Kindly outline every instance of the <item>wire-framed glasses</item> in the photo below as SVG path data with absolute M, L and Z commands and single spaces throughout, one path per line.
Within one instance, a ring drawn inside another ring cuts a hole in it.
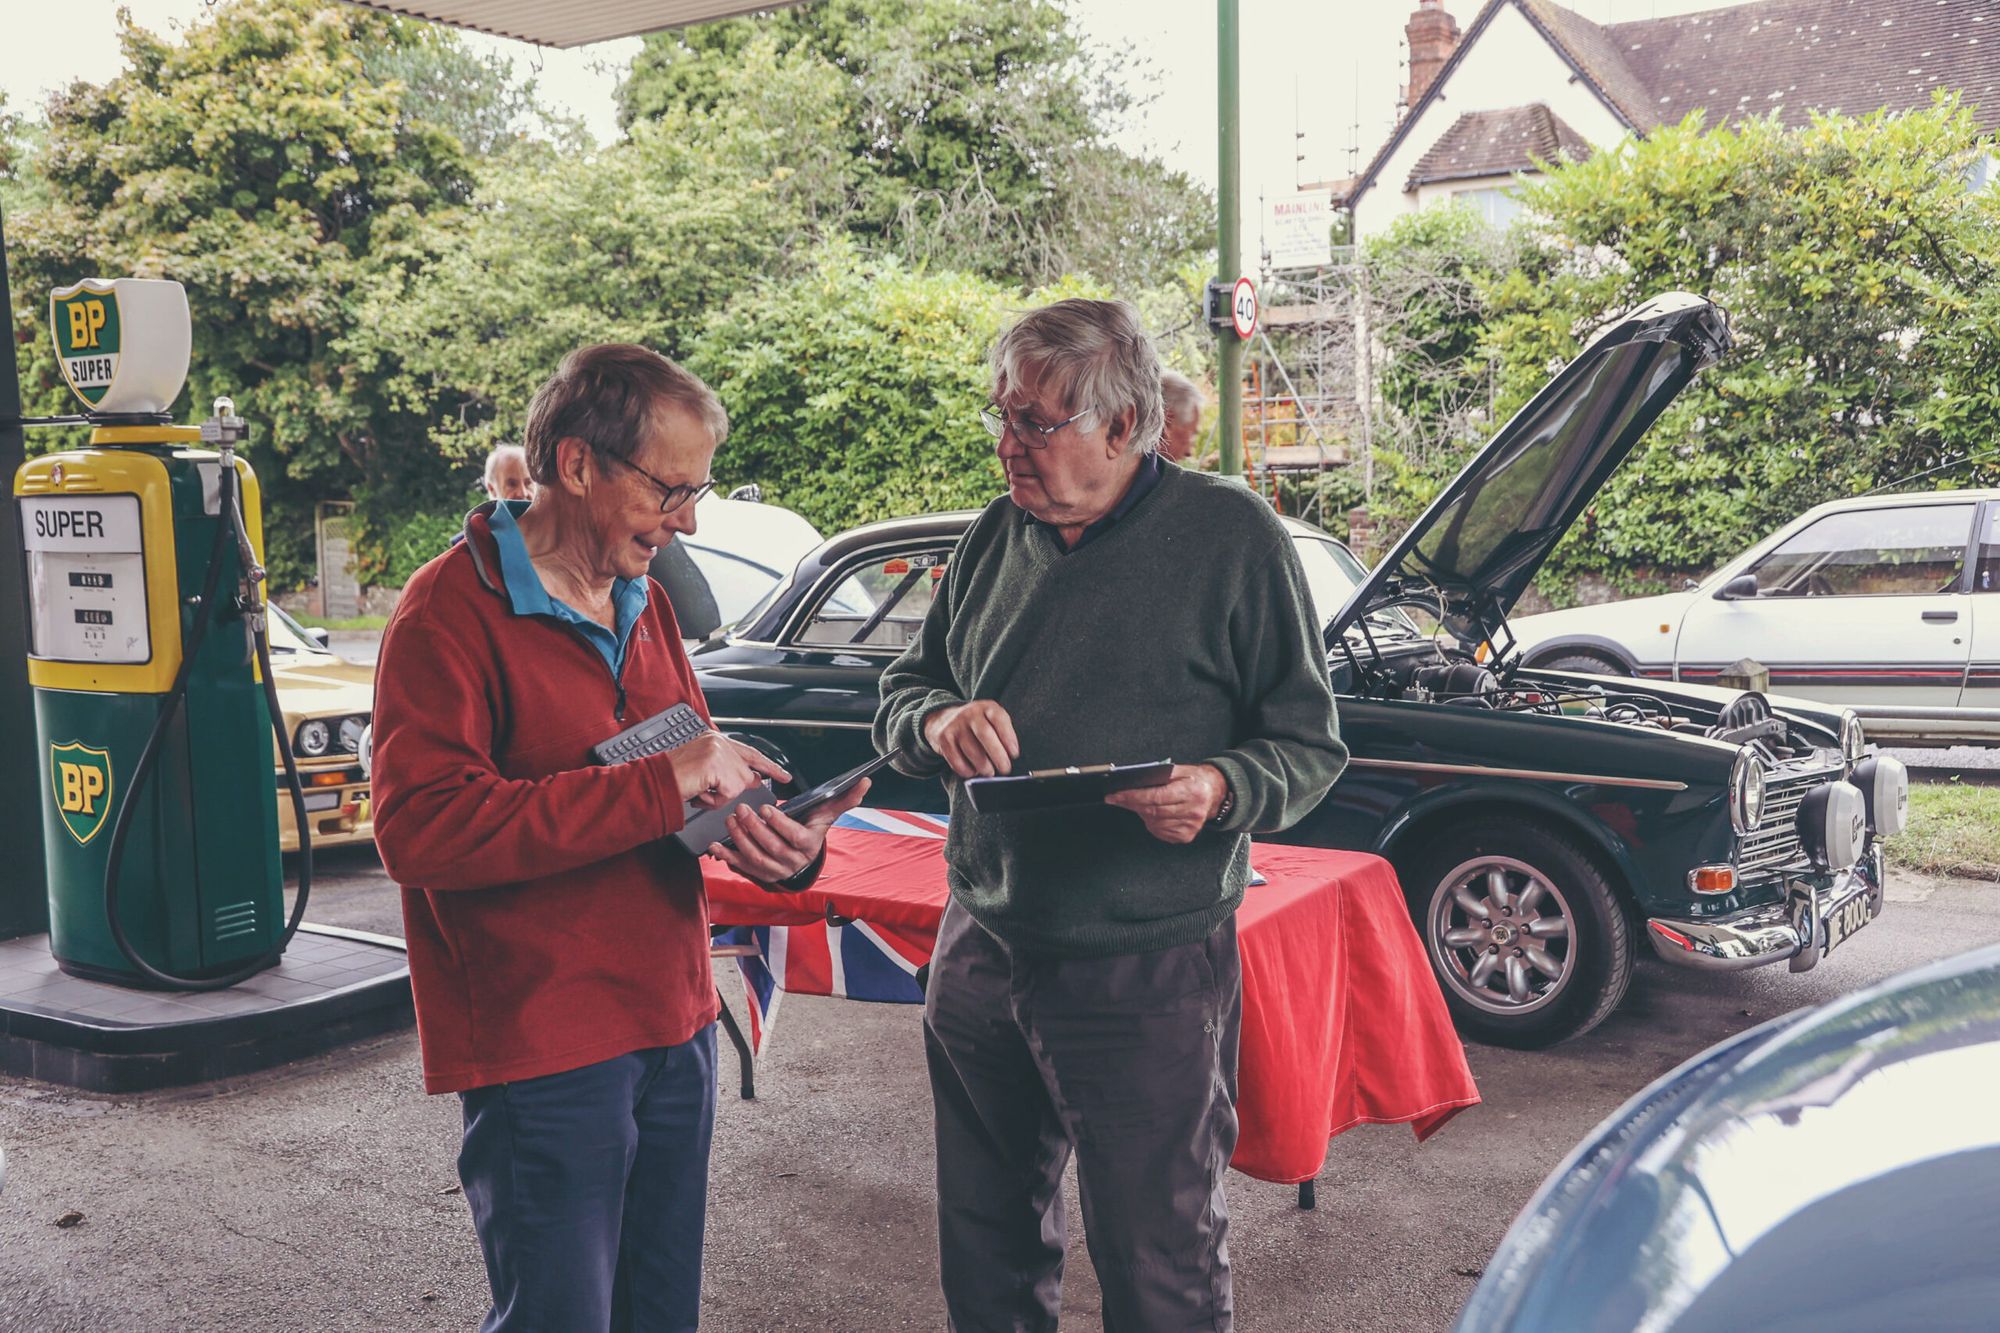
M 662 514 L 671 513 L 713 491 L 718 483 L 713 479 L 697 484 L 672 485 L 661 480 L 644 468 L 628 459 L 604 452 L 603 456 L 623 465 L 645 478 L 660 493 L 660 510 Z
M 1090 409 L 1085 409 L 1060 422 L 1045 427 L 1027 418 L 1008 417 L 997 404 L 988 404 L 980 413 L 981 422 L 989 434 L 997 441 L 1003 439 L 1010 428 L 1022 446 L 1032 449 L 1046 448 L 1056 432 L 1092 414 Z

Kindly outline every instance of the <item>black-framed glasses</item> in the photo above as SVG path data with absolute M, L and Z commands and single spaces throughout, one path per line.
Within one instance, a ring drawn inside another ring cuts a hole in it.
M 671 513 L 713 491 L 717 484 L 713 479 L 697 484 L 670 485 L 630 460 L 616 455 L 598 451 L 605 457 L 622 464 L 645 478 L 660 493 L 660 512 L 664 514 Z
M 1092 409 L 1085 409 L 1060 422 L 1047 426 L 1042 426 L 1028 419 L 1006 416 L 997 404 L 989 404 L 980 411 L 980 419 L 988 433 L 997 441 L 1002 440 L 1010 428 L 1023 446 L 1030 449 L 1047 448 L 1054 433 L 1092 414 Z

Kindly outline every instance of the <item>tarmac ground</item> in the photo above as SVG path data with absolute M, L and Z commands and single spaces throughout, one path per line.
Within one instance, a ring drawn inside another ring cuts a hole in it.
M 321 1330 L 473 1329 L 487 1308 L 483 1271 L 454 1168 L 459 1128 L 457 1099 L 421 1093 L 416 1036 L 406 1032 L 245 1079 L 141 1096 L 101 1098 L 18 1079 L 0 1079 L 0 1144 L 8 1164 L 0 1206 L 0 1330 L 200 1329 Z M 1404 1127 L 1359 1128 L 1332 1141 L 1315 1212 L 1298 1211 L 1293 1189 L 1231 1175 L 1232 1248 L 1239 1326 L 1246 1330 L 1425 1330 L 1446 1328 L 1515 1213 L 1570 1146 L 1632 1093 L 1711 1043 L 1760 1021 L 2000 938 L 2000 886 L 1897 875 L 1883 916 L 1812 973 L 1692 974 L 1646 959 L 1621 1010 L 1587 1036 L 1542 1054 L 1467 1047 L 1486 1104 L 1465 1112 L 1422 1147 Z M 706 1258 L 704 1326 L 717 1331 L 938 1329 L 944 1324 L 936 1289 L 929 1110 L 917 1008 L 788 996 L 751 1103 L 737 1098 L 735 1056 L 724 1043 Z M 366 846 L 323 853 L 312 920 L 401 935 L 398 894 Z M 1098 1296 L 1071 1190 L 1066 1325 L 1098 1327 Z

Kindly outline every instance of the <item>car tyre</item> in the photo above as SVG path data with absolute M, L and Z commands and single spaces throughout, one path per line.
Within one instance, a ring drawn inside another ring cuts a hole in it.
M 1594 859 L 1569 837 L 1516 819 L 1483 818 L 1425 842 L 1431 845 L 1399 866 L 1413 919 L 1459 1032 L 1482 1043 L 1520 1049 L 1543 1049 L 1587 1032 L 1611 1013 L 1629 988 L 1634 961 L 1631 927 L 1614 888 Z
M 1603 655 L 1579 650 L 1562 652 L 1558 655 L 1536 663 L 1536 668 L 1560 671 L 1568 671 L 1613 676 L 1632 676 L 1632 671 L 1628 667 Z

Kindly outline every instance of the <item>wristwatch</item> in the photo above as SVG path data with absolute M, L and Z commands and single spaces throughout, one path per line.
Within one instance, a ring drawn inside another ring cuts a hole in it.
M 1211 825 L 1219 827 L 1225 822 L 1232 813 L 1235 805 L 1234 790 L 1229 786 L 1225 776 L 1225 792 L 1217 811 L 1210 821 Z

